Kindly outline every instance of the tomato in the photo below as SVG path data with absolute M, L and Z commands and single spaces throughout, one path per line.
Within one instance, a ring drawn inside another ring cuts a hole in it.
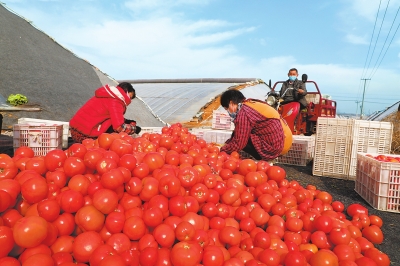
M 17 174 L 18 173 L 18 169 L 13 160 L 9 157 L 1 157 L 0 160 L 0 180 L 6 179 L 10 179 L 14 178 Z
M 239 245 L 241 239 L 241 235 L 238 229 L 234 228 L 230 226 L 225 226 L 227 227 L 222 228 L 219 233 L 219 239 L 222 243 L 227 244 L 228 244 L 231 246 Z
M 224 261 L 224 255 L 221 249 L 222 248 L 220 248 L 216 246 L 208 246 L 204 248 L 202 261 L 203 265 L 216 266 L 218 266 L 223 265 Z
M 60 213 L 60 207 L 56 200 L 52 199 L 46 199 L 44 200 L 39 202 L 37 206 L 38 214 L 47 221 L 50 222 L 51 222 L 55 221 L 58 217 Z
M 86 231 L 92 231 L 99 232 L 102 228 L 104 224 L 105 217 L 103 213 L 102 213 L 98 210 L 92 205 L 86 205 L 88 206 L 84 206 L 77 211 L 75 215 L 75 220 L 76 224 Z
M 383 241 L 383 234 L 380 228 L 381 227 L 379 227 L 375 225 L 372 225 L 367 227 L 362 230 L 362 236 L 374 244 L 381 244 Z
M 59 199 L 59 203 L 61 210 L 62 210 L 68 213 L 73 213 L 77 212 L 80 208 L 84 206 L 84 199 L 82 194 L 74 190 L 66 190 L 61 193 Z
M 153 197 L 159 194 L 159 181 L 156 179 L 152 177 L 146 177 L 142 179 L 142 190 L 139 195 L 140 199 L 141 199 L 144 201 L 148 201 Z
M 364 256 L 369 258 L 373 260 L 377 265 L 382 266 L 389 266 L 390 264 L 390 260 L 387 254 L 386 254 L 382 252 L 376 248 L 370 248 L 366 250 L 365 249 Z
M 73 245 L 73 255 L 76 261 L 84 263 L 89 262 L 90 257 L 96 248 L 103 244 L 103 241 L 100 236 L 99 233 L 92 231 L 88 231 L 80 234 L 75 238 Z
M 178 178 L 174 176 L 167 175 L 162 177 L 161 177 L 159 181 L 159 188 L 158 188 L 161 194 L 169 198 L 176 196 L 180 192 L 181 188 L 181 184 L 179 179 Z
M 6 226 L 0 226 L 0 247 L 1 245 L 0 254 L 0 258 L 6 257 L 14 247 L 14 243 L 13 232 L 10 227 Z
M 139 240 L 146 232 L 146 226 L 142 218 L 135 216 L 133 216 L 126 219 L 123 229 L 123 233 L 124 233 L 132 240 Z
M 170 226 L 165 224 L 161 224 L 154 228 L 153 234 L 154 238 L 161 247 L 168 248 L 172 247 L 173 243 L 174 245 L 175 238 L 175 234 L 174 229 Z
M 48 171 L 54 171 L 58 168 L 59 168 L 63 167 L 64 163 L 67 158 L 67 157 L 64 151 L 57 149 L 49 151 L 45 156 L 44 159 L 45 168 L 46 167 Z
M 333 201 L 331 205 L 332 205 L 334 211 L 339 212 L 343 212 L 344 210 L 344 204 L 342 202 L 338 201 Z
M 352 203 L 354 204 L 350 204 L 347 208 L 346 211 L 349 216 L 352 217 L 357 213 L 365 214 L 368 215 L 368 209 L 360 204 L 356 203 Z
M 197 242 L 185 241 L 181 241 L 183 242 L 179 242 L 172 247 L 170 255 L 171 257 L 171 261 L 174 266 L 194 266 L 200 263 L 201 260 L 203 256 L 203 252 L 200 246 Z
M 334 245 L 338 245 L 341 244 L 348 245 L 350 242 L 351 236 L 350 231 L 346 228 L 338 228 L 336 227 L 331 230 L 329 234 L 329 239 Z
M 289 251 L 285 257 L 284 261 L 284 265 L 289 266 L 300 266 L 307 265 L 307 261 L 305 256 L 299 251 Z
M 100 181 L 102 186 L 107 189 L 114 190 L 123 185 L 125 179 L 123 174 L 121 170 L 117 168 L 113 169 L 111 169 L 101 175 Z
M 66 176 L 69 177 L 71 177 L 78 174 L 82 174 L 85 172 L 86 168 L 84 163 L 82 159 L 78 157 L 69 157 L 65 160 L 63 168 Z
M 367 257 L 359 257 L 361 258 L 357 258 L 355 262 L 356 262 L 357 265 L 368 266 L 377 266 L 379 265 L 375 263 L 375 261 Z
M 338 258 L 332 251 L 325 249 L 321 249 L 316 252 L 316 253 L 312 255 L 309 262 L 311 266 L 322 266 L 320 265 L 338 266 L 339 264 Z
M 117 208 L 118 202 L 118 197 L 117 193 L 112 190 L 104 188 L 105 189 L 100 189 L 95 192 L 92 198 L 93 202 L 93 206 L 98 210 L 104 214 L 108 214 L 112 212 Z
M 282 168 L 278 166 L 274 165 L 275 166 L 268 167 L 266 171 L 267 177 L 268 175 L 268 180 L 272 180 L 278 182 L 279 182 L 285 179 L 286 177 L 286 171 Z
M 13 236 L 16 244 L 21 247 L 27 248 L 34 247 L 38 245 L 46 238 L 47 234 L 47 227 L 48 229 L 47 221 L 41 217 L 37 216 L 26 217 L 22 218 L 16 222 L 13 228 Z
M 313 224 L 316 230 L 322 231 L 325 233 L 329 233 L 332 229 L 333 225 L 332 218 L 328 216 L 324 215 L 323 215 L 316 217 Z
M 42 157 L 34 157 L 32 158 L 26 162 L 25 169 L 28 170 L 33 170 L 37 172 L 38 174 L 43 175 L 44 175 L 47 170 L 45 165 L 44 160 Z
M 189 188 L 193 186 L 198 180 L 198 171 L 192 167 L 186 167 L 184 168 L 179 170 L 178 176 L 177 176 L 180 181 L 182 187 L 187 188 Z
M 369 218 L 370 219 L 370 223 L 371 225 L 375 225 L 379 227 L 382 227 L 383 223 L 382 219 L 379 216 L 375 215 L 370 215 Z M 1 181 L 0 183 L 1 185 Z
M 251 159 L 245 159 L 241 161 L 240 162 L 238 168 L 238 173 L 244 176 L 251 172 L 255 172 L 257 169 L 257 164 Z

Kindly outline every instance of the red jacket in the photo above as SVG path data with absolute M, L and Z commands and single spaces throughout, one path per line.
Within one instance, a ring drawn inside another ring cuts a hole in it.
M 124 114 L 126 111 L 126 107 L 131 103 L 131 99 L 125 91 L 117 86 L 106 85 L 95 90 L 95 96 L 88 100 L 77 112 L 70 121 L 70 127 L 89 137 L 96 137 L 105 132 L 111 126 L 115 130 L 124 123 Z

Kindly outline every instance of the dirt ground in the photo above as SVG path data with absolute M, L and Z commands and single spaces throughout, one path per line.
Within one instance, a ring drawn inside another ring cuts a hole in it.
M 314 176 L 312 174 L 312 163 L 306 166 L 294 166 L 281 164 L 277 164 L 286 170 L 288 180 L 297 180 L 301 185 L 305 186 L 309 184 L 315 185 L 319 189 L 329 192 L 333 196 L 333 200 L 338 200 L 343 202 L 347 208 L 347 206 L 353 203 L 359 203 L 368 208 L 370 214 L 380 215 L 384 223 L 382 230 L 384 234 L 384 242 L 380 245 L 376 245 L 377 248 L 388 255 L 391 260 L 391 265 L 400 265 L 400 214 L 391 212 L 380 211 L 373 208 L 360 196 L 354 191 L 355 181 L 344 180 L 335 178 Z

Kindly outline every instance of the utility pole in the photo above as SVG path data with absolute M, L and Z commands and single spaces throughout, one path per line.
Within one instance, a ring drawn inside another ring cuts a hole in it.
M 358 111 L 358 104 L 361 102 L 359 101 L 355 101 L 356 103 L 357 104 L 355 117 L 357 117 Z
M 370 79 L 369 79 L 364 78 L 360 80 L 364 80 L 364 86 L 362 100 L 361 104 L 361 108 L 360 119 L 363 119 L 363 115 L 364 101 L 365 93 L 366 81 L 368 80 L 372 80 Z

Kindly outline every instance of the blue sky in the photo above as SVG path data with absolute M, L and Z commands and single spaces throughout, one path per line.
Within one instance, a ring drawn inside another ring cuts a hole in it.
M 339 112 L 360 113 L 360 108 L 364 83 L 361 79 L 367 78 L 364 108 L 365 115 L 383 109 L 400 100 L 400 31 L 393 35 L 400 24 L 400 14 L 396 15 L 400 7 L 400 0 L 335 0 L 303 1 L 287 0 L 283 1 L 269 0 L 238 1 L 218 0 L 69 0 L 3 0 L 6 6 L 27 19 L 62 45 L 115 79 L 192 78 L 231 78 L 252 77 L 274 82 L 287 79 L 288 68 L 296 67 L 300 74 L 307 73 L 310 80 L 316 81 L 322 93 L 330 95 L 337 103 Z

